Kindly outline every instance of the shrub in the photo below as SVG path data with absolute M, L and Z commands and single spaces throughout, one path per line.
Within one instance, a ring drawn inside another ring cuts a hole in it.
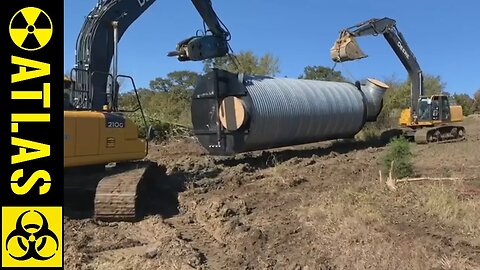
M 374 123 L 367 123 L 360 132 L 356 135 L 356 139 L 367 142 L 375 142 L 379 140 L 381 132 L 381 129 L 377 127 Z
M 154 130 L 154 141 L 163 141 L 168 139 L 172 137 L 183 136 L 191 136 L 191 127 L 188 125 L 186 125 L 164 121 L 161 119 L 163 118 L 156 114 L 147 114 L 146 117 L 147 125 L 152 126 Z M 143 120 L 140 113 L 136 112 L 125 115 L 129 118 L 137 125 L 139 133 L 139 137 L 144 138 L 146 134 L 147 129 Z
M 409 177 L 413 174 L 412 155 L 410 150 L 410 146 L 409 142 L 405 137 L 401 136 L 402 137 L 393 138 L 387 146 L 387 152 L 383 160 L 385 172 L 387 173 L 390 171 L 392 160 L 393 162 L 392 177 L 399 178 Z

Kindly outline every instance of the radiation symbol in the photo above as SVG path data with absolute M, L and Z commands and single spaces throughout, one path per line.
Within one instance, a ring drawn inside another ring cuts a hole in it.
M 10 35 L 13 42 L 19 47 L 28 51 L 34 51 L 42 48 L 50 41 L 53 31 L 52 23 L 50 17 L 41 9 L 34 7 L 27 7 L 20 10 L 12 17 L 9 28 Z

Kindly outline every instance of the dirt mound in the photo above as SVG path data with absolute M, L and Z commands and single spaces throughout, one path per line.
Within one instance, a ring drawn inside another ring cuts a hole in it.
M 88 218 L 77 219 L 65 218 L 65 269 L 480 269 L 480 166 L 480 119 L 472 117 L 466 119 L 467 140 L 461 142 L 435 145 L 412 145 L 415 173 L 421 176 L 463 178 L 465 181 L 433 182 L 416 182 L 399 184 L 396 192 L 391 191 L 378 179 L 385 147 L 377 144 L 347 141 L 322 143 L 242 154 L 232 157 L 211 157 L 193 140 L 181 140 L 151 147 L 149 158 L 167 166 L 167 182 L 175 189 L 175 211 L 169 215 L 153 214 L 136 223 L 98 223 Z

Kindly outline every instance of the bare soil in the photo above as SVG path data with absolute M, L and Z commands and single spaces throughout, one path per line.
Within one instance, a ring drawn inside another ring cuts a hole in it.
M 82 218 L 67 211 L 64 219 L 65 237 L 65 269 L 326 269 L 480 269 L 480 116 L 470 116 L 465 121 L 467 140 L 460 142 L 431 145 L 411 145 L 417 176 L 464 178 L 462 181 L 430 181 L 399 183 L 397 191 L 392 191 L 378 179 L 386 146 L 367 142 L 343 142 L 333 141 L 238 155 L 233 157 L 211 157 L 191 138 L 154 146 L 148 158 L 168 167 L 165 181 L 170 183 L 171 195 L 159 194 L 159 199 L 167 210 L 152 214 L 135 223 L 100 223 L 93 220 L 86 211 Z

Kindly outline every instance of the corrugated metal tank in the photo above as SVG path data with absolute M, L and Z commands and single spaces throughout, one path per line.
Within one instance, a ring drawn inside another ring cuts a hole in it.
M 375 121 L 378 114 L 381 110 L 383 95 L 388 86 L 378 81 L 370 79 L 363 83 L 352 84 L 348 83 L 254 76 L 230 73 L 223 70 L 214 70 L 200 78 L 194 92 L 192 103 L 192 120 L 195 133 L 201 144 L 212 154 L 229 154 L 316 142 L 330 139 L 351 138 L 360 131 L 367 121 Z

